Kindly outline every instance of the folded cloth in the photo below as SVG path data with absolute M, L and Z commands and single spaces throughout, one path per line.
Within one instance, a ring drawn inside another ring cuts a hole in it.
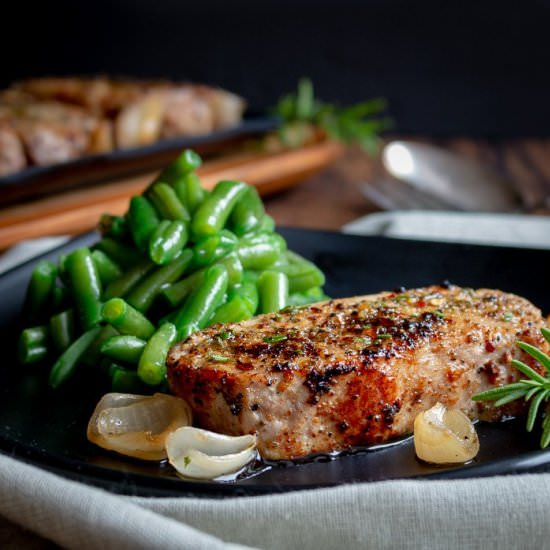
M 380 235 L 391 237 L 425 240 L 506 246 L 515 246 L 545 249 L 550 249 L 550 217 L 519 214 L 496 214 L 409 210 L 407 211 L 393 211 L 371 214 L 353 221 L 343 227 L 343 232 L 364 235 Z
M 111 548 L 124 549 L 241 549 L 245 548 L 318 550 L 343 548 L 395 549 L 406 548 L 459 548 L 463 549 L 548 548 L 550 525 L 547 520 L 550 501 L 550 474 L 535 474 L 452 481 L 390 481 L 265 496 L 219 499 L 197 498 L 141 498 L 116 495 L 66 479 L 0 454 L 0 513 L 64 547 L 82 550 Z

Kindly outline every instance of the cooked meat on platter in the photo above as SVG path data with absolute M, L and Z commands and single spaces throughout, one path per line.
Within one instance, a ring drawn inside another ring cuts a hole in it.
M 16 172 L 28 165 L 43 165 L 52 164 L 91 154 L 146 145 L 161 139 L 203 134 L 239 124 L 246 105 L 242 98 L 224 90 L 203 85 L 162 81 L 113 80 L 103 77 L 92 78 L 42 78 L 23 81 L 0 93 L 0 139 L 9 151 L 0 158 L 0 176 Z M 13 153 L 17 149 L 23 152 L 23 161 Z
M 21 170 L 26 167 L 27 163 L 23 147 L 17 134 L 11 125 L 4 123 L 0 119 L 0 177 Z
M 290 459 L 384 443 L 411 433 L 415 417 L 438 402 L 463 411 L 472 419 L 498 421 L 508 415 L 522 413 L 524 404 L 519 401 L 496 409 L 492 403 L 471 401 L 472 394 L 517 380 L 521 375 L 510 363 L 512 358 L 520 359 L 537 370 L 542 368 L 515 345 L 519 338 L 547 352 L 549 347 L 539 332 L 545 323 L 540 311 L 524 298 L 497 290 L 475 290 L 449 286 L 434 286 L 419 289 L 333 300 L 300 308 L 289 308 L 278 313 L 262 315 L 240 323 L 211 326 L 173 347 L 168 357 L 168 376 L 171 392 L 189 401 L 198 424 L 207 429 L 233 435 L 257 433 L 259 451 L 265 459 Z
M 32 165 L 45 165 L 70 160 L 84 155 L 112 150 L 112 130 L 110 121 L 95 117 L 86 112 L 83 108 L 51 101 L 37 102 L 30 101 L 26 95 L 12 95 L 9 102 L 3 102 L 0 97 L 0 123 L 11 128 L 22 152 L 23 158 L 27 157 Z

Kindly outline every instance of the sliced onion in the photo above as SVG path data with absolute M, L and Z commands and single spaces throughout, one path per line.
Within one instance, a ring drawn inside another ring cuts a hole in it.
M 192 414 L 189 405 L 182 399 L 159 393 L 152 396 L 147 396 L 118 393 L 108 393 L 100 400 L 88 424 L 87 436 L 90 441 L 105 449 L 112 450 L 125 455 L 148 460 L 162 460 L 166 458 L 165 441 L 167 434 L 182 426 L 186 426 L 192 424 Z
M 188 478 L 203 479 L 212 479 L 238 471 L 255 458 L 256 454 L 256 435 L 229 436 L 191 427 L 183 427 L 170 434 L 166 439 L 166 448 L 169 461 L 180 474 Z
M 475 428 L 469 418 L 458 409 L 447 409 L 442 403 L 438 403 L 430 409 L 420 414 L 415 418 L 414 427 L 414 442 L 416 454 L 420 459 L 433 464 L 447 464 L 464 463 L 473 459 L 479 451 L 479 441 Z

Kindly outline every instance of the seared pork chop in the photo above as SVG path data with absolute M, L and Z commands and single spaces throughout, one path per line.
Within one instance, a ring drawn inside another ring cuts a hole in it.
M 522 403 L 496 409 L 491 403 L 476 403 L 470 399 L 474 393 L 514 381 L 521 376 L 510 364 L 511 358 L 519 358 L 538 370 L 542 369 L 514 344 L 519 338 L 548 351 L 548 346 L 540 334 L 544 321 L 539 310 L 523 298 L 496 290 L 436 286 L 420 289 L 335 300 L 300 308 L 289 308 L 278 313 L 262 315 L 241 323 L 211 326 L 173 347 L 168 358 L 168 378 L 172 392 L 188 401 L 199 424 L 208 429 L 229 434 L 257 433 L 259 452 L 266 459 L 286 459 L 380 443 L 411 433 L 415 416 L 439 401 L 448 406 L 459 408 L 473 419 L 498 420 L 505 414 L 516 413 Z

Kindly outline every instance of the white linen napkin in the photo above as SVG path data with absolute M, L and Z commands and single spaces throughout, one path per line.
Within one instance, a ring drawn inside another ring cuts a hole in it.
M 320 550 L 344 548 L 392 549 L 411 548 L 460 548 L 464 550 L 515 548 L 548 548 L 550 537 L 548 510 L 550 503 L 550 474 L 508 476 L 480 479 L 445 481 L 390 481 L 264 496 L 221 499 L 195 498 L 136 498 L 116 495 L 62 478 L 0 454 L 0 513 L 12 521 L 20 524 L 66 548 L 82 550 L 111 548 L 124 549 L 236 550 L 241 548 Z
M 0 453 L 0 515 L 64 547 L 81 550 L 101 548 L 232 549 L 242 548 L 320 550 L 342 548 L 394 549 L 405 548 L 457 548 L 468 549 L 517 548 L 550 548 L 550 523 L 547 518 L 550 507 L 550 474 L 515 475 L 481 479 L 445 481 L 423 480 L 389 481 L 265 496 L 218 499 L 200 498 L 140 498 L 117 495 L 63 478 Z M 519 246 L 550 247 L 549 219 L 543 218 L 447 213 L 391 212 L 369 216 L 346 226 L 343 231 L 391 236 L 505 244 Z

